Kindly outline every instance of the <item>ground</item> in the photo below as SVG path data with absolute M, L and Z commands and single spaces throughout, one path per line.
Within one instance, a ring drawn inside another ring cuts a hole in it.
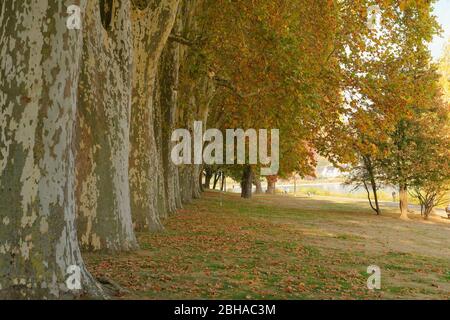
M 90 269 L 96 276 L 110 278 L 129 291 L 118 298 L 127 299 L 450 299 L 450 224 L 448 220 L 438 217 L 426 222 L 415 216 L 411 221 L 401 221 L 395 208 L 387 208 L 382 216 L 374 216 L 365 202 L 352 199 L 340 199 L 328 197 L 296 197 L 280 195 L 269 195 L 256 196 L 251 200 L 240 199 L 239 195 L 206 192 L 201 199 L 196 201 L 165 221 L 166 231 L 155 234 L 138 234 L 141 248 L 138 252 L 117 255 L 95 254 L 85 254 Z M 367 289 L 368 265 L 378 265 L 381 269 L 381 290 L 372 291 Z

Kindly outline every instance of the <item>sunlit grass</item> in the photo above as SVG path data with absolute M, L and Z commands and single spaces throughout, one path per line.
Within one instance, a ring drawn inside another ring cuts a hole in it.
M 447 225 L 436 225 L 434 230 L 421 222 L 406 223 L 388 216 L 376 218 L 364 204 L 347 202 L 343 203 L 276 196 L 259 196 L 252 200 L 241 200 L 238 195 L 222 194 L 211 192 L 166 221 L 166 231 L 154 234 L 138 234 L 141 248 L 139 252 L 114 256 L 91 254 L 86 255 L 88 263 L 94 274 L 110 277 L 132 292 L 123 298 L 156 299 L 359 299 L 402 298 L 428 298 L 449 299 L 450 286 L 449 275 L 450 256 L 441 253 L 438 246 L 431 247 L 427 254 L 427 243 L 422 243 L 423 238 L 437 241 L 449 230 Z M 367 277 L 366 270 L 370 264 L 378 264 L 382 270 L 382 291 L 369 291 L 366 286 Z M 442 243 L 444 250 L 448 248 L 448 241 Z M 404 248 L 394 241 L 405 242 Z

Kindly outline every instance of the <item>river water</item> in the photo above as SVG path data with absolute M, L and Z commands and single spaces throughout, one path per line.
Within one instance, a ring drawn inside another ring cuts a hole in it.
M 349 185 L 345 185 L 339 182 L 331 182 L 329 183 L 306 183 L 297 184 L 296 188 L 293 184 L 286 184 L 278 183 L 276 186 L 277 190 L 289 193 L 293 193 L 295 187 L 296 191 L 302 193 L 312 192 L 315 190 L 321 191 L 335 195 L 340 195 L 344 196 L 353 194 L 354 195 L 366 195 L 366 190 L 361 187 L 355 189 L 355 186 Z M 393 191 L 398 192 L 394 187 L 387 186 L 380 189 L 380 192 L 383 192 L 389 195 L 391 195 Z M 229 186 L 227 191 L 229 191 L 237 193 L 241 193 L 240 185 L 236 183 L 236 184 Z M 266 190 L 266 185 L 262 183 L 263 190 Z

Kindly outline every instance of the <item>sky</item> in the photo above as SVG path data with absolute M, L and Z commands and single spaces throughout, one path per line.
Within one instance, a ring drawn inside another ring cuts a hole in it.
M 434 13 L 438 21 L 441 25 L 444 31 L 440 37 L 435 37 L 430 45 L 430 49 L 434 59 L 437 60 L 441 55 L 443 51 L 444 46 L 450 37 L 450 0 L 438 0 L 434 7 Z

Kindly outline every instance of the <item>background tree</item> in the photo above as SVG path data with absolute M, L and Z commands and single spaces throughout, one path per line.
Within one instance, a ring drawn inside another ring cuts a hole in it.
M 438 70 L 440 74 L 440 84 L 442 88 L 443 92 L 443 98 L 446 103 L 450 103 L 450 39 L 449 39 L 444 49 L 444 51 L 438 65 Z
M 324 126 L 319 149 L 335 164 L 351 164 L 357 168 L 365 165 L 370 156 L 372 165 L 376 163 L 384 183 L 399 186 L 401 217 L 407 218 L 407 188 L 412 182 L 415 169 L 411 159 L 415 149 L 414 141 L 418 140 L 414 136 L 420 132 L 417 119 L 432 108 L 438 93 L 436 72 L 430 60 L 430 55 L 427 44 L 438 29 L 435 19 L 431 14 L 431 2 L 378 1 L 381 8 L 382 21 L 377 30 L 370 30 L 367 26 L 367 8 L 373 1 L 361 1 L 351 8 L 349 3 L 342 1 L 338 16 L 345 19 L 338 25 L 345 28 L 335 32 L 340 44 L 336 52 L 340 62 L 341 69 L 339 75 L 341 79 L 342 96 L 341 119 Z M 363 182 L 366 174 L 360 175 Z M 368 167 L 362 172 L 369 173 Z M 372 189 L 376 192 L 376 182 Z
M 333 100 L 338 97 L 338 93 L 333 87 L 332 70 L 338 65 L 335 60 L 329 58 L 333 48 L 329 31 L 334 25 L 333 7 L 326 3 L 313 1 L 260 1 L 255 2 L 241 1 L 234 2 L 220 1 L 220 5 L 209 6 L 205 12 L 205 25 L 211 25 L 214 20 L 214 27 L 206 30 L 205 63 L 204 72 L 209 72 L 219 90 L 213 98 L 210 110 L 208 126 L 223 128 L 253 128 L 257 130 L 265 128 L 279 128 L 281 138 L 280 153 L 282 175 L 287 175 L 294 171 L 307 175 L 313 171 L 314 159 L 310 142 L 316 133 L 320 122 L 324 118 L 337 116 L 336 112 L 326 112 L 333 107 Z M 327 98 L 322 100 L 322 94 L 326 94 Z
M 432 109 L 420 116 L 417 121 L 418 132 L 414 135 L 415 145 L 411 159 L 411 165 L 413 169 L 411 185 L 412 193 L 419 201 L 421 205 L 421 212 L 424 218 L 428 218 L 435 206 L 446 204 L 449 199 L 448 194 L 450 187 L 450 139 L 448 133 L 450 129 L 450 105 L 442 101 L 441 97 L 437 97 Z
M 374 210 L 377 215 L 381 215 L 381 209 L 379 203 L 378 191 L 381 186 L 379 181 L 381 180 L 379 176 L 378 168 L 376 164 L 374 164 L 373 160 L 370 155 L 365 155 L 360 159 L 360 163 L 352 167 L 350 173 L 345 182 L 346 185 L 353 187 L 353 190 L 358 190 L 356 189 L 363 188 L 366 192 L 370 207 Z M 373 202 L 371 201 L 373 196 Z

